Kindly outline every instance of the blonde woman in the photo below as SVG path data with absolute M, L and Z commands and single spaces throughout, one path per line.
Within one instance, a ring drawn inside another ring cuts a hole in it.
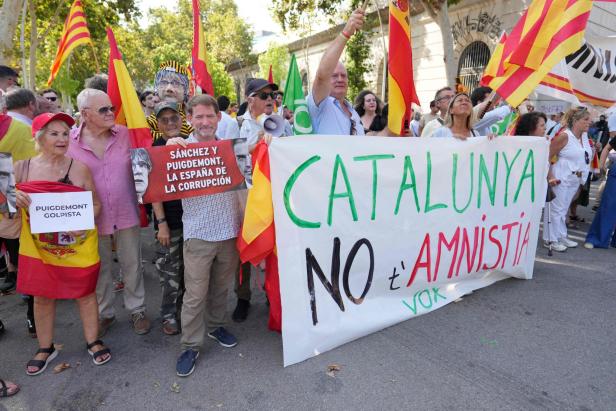
M 591 157 L 590 153 L 586 150 L 587 132 L 591 123 L 590 115 L 586 107 L 579 107 L 568 110 L 563 119 L 564 129 L 552 139 L 550 146 L 550 158 L 557 156 L 557 161 L 550 167 L 553 178 L 561 182 L 557 185 L 553 186 L 553 190 L 556 197 L 546 207 L 544 214 L 544 224 L 543 237 L 545 246 L 559 252 L 563 252 L 578 245 L 575 241 L 570 240 L 567 235 L 566 218 L 569 207 L 573 198 L 581 185 L 586 179 L 585 173 L 588 169 Z
M 472 127 L 472 118 L 473 108 L 471 100 L 468 94 L 464 93 L 459 93 L 454 96 L 450 102 L 445 118 L 445 124 L 434 132 L 432 137 L 454 137 L 461 140 L 465 140 L 470 137 L 475 137 L 479 135 Z

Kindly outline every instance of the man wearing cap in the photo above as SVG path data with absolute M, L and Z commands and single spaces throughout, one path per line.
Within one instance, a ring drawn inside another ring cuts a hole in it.
M 365 11 L 361 8 L 357 8 L 351 15 L 345 27 L 332 42 L 322 57 L 313 83 L 312 91 L 307 97 L 307 104 L 311 116 L 314 134 L 339 135 L 364 135 L 364 130 L 361 123 L 360 117 L 346 97 L 348 89 L 348 79 L 347 72 L 344 66 L 339 60 L 347 42 L 355 32 L 363 27 Z
M 101 211 L 96 220 L 99 236 L 99 250 L 101 265 L 96 291 L 99 305 L 100 321 L 99 331 L 101 338 L 115 321 L 113 282 L 111 272 L 113 262 L 111 240 L 112 234 L 116 242 L 118 258 L 122 272 L 125 286 L 123 294 L 125 308 L 130 312 L 133 329 L 137 334 L 146 334 L 150 329 L 150 323 L 145 314 L 145 294 L 140 245 L 140 223 L 130 153 L 131 148 L 128 130 L 125 126 L 115 125 L 114 108 L 108 95 L 104 92 L 94 89 L 84 89 L 77 97 L 77 104 L 82 117 L 81 125 L 71 130 L 69 142 L 69 156 L 87 165 L 90 169 L 101 204 Z
M 248 106 L 246 111 L 243 115 L 238 117 L 238 122 L 241 122 L 240 138 L 247 138 L 248 152 L 252 153 L 259 140 L 264 137 L 266 133 L 257 120 L 261 115 L 271 115 L 274 108 L 274 91 L 278 90 L 278 85 L 271 83 L 264 79 L 256 78 L 249 81 L 246 88 L 246 94 Z M 250 305 L 251 293 L 250 287 L 251 269 L 250 263 L 245 263 L 241 265 L 241 270 L 236 273 L 235 286 L 235 292 L 238 299 L 236 307 L 232 315 L 233 320 L 239 322 L 244 321 L 247 317 Z
M 178 106 L 178 111 L 182 119 L 181 132 L 188 136 L 193 130 L 192 126 L 186 121 L 186 115 L 184 111 L 184 104 L 188 98 L 188 89 L 189 85 L 187 68 L 174 61 L 168 61 L 161 64 L 160 69 L 157 73 L 155 79 L 155 89 L 161 102 L 175 102 Z M 156 139 L 163 135 L 158 128 L 156 117 L 153 112 L 147 119 L 148 124 L 152 132 L 153 138 Z
M 182 217 L 183 213 L 181 200 L 152 203 L 155 220 L 155 229 L 157 240 L 165 249 L 165 255 L 157 259 L 155 263 L 159 276 L 162 289 L 161 316 L 163 333 L 167 335 L 174 335 L 179 333 L 177 310 L 179 293 L 183 284 L 183 257 L 182 253 L 183 235 Z M 161 136 L 154 140 L 153 146 L 161 146 L 166 145 L 169 139 L 179 137 L 185 139 L 189 137 L 181 132 L 181 120 L 177 103 L 166 101 L 156 105 L 154 111 Z
M 14 86 L 18 86 L 17 79 L 19 75 L 15 70 L 8 66 L 0 65 L 0 91 L 5 92 L 10 88 Z

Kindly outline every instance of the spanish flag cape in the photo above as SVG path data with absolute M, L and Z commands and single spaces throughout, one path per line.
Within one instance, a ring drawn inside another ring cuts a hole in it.
M 30 231 L 29 216 L 23 209 L 19 252 L 17 289 L 19 293 L 56 299 L 73 299 L 83 297 L 95 291 L 100 265 L 97 229 L 89 230 L 82 236 L 76 238 L 66 233 L 52 233 L 32 234 Z M 63 183 L 46 181 L 31 181 L 24 183 L 17 184 L 18 189 L 27 193 L 57 193 L 86 191 L 79 187 Z

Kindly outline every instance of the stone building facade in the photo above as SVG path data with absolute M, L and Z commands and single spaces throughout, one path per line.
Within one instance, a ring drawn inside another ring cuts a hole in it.
M 455 65 L 460 80 L 470 91 L 476 86 L 491 55 L 503 31 L 510 32 L 532 0 L 464 0 L 448 9 L 454 43 Z M 440 28 L 423 9 L 419 1 L 413 0 L 411 4 L 411 22 L 414 78 L 421 105 L 426 110 L 434 96 L 435 91 L 446 85 L 446 76 L 443 58 L 443 46 Z M 342 29 L 344 25 L 339 25 L 305 38 L 287 44 L 290 53 L 296 54 L 298 64 L 304 81 L 305 91 L 308 91 L 322 55 L 329 44 Z M 387 46 L 388 26 L 388 11 L 384 7 L 380 12 L 383 25 L 369 28 L 372 43 L 371 52 L 372 70 L 366 77 L 370 88 L 380 96 L 386 95 L 386 71 L 384 45 Z M 587 29 L 598 35 L 616 35 L 616 3 L 594 3 Z M 255 76 L 259 70 L 257 65 L 243 66 L 238 62 L 229 67 L 229 72 L 234 79 L 238 96 L 243 96 L 246 80 Z M 549 110 L 551 100 L 542 96 L 533 96 L 534 101 Z M 559 102 L 553 102 L 557 107 Z

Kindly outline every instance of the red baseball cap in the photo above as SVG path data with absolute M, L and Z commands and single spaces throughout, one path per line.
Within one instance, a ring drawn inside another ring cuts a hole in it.
M 36 133 L 46 126 L 49 122 L 57 120 L 65 122 L 71 128 L 75 123 L 74 119 L 66 113 L 43 113 L 34 118 L 32 124 L 32 135 L 36 137 Z

